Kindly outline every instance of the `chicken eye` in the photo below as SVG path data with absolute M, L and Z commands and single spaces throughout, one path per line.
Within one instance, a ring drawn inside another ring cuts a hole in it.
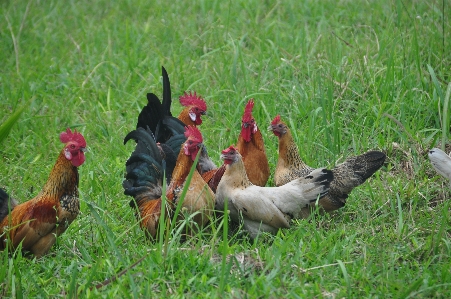
M 71 147 L 71 149 L 75 149 L 75 145 L 73 144 L 69 147 Z
M 243 125 L 244 128 L 247 128 L 249 126 L 248 123 L 244 122 Z

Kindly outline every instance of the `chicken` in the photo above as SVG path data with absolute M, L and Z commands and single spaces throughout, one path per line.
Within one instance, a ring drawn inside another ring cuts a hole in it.
M 279 187 L 262 187 L 253 185 L 248 179 L 242 157 L 235 146 L 231 146 L 223 151 L 221 157 L 226 165 L 226 169 L 216 191 L 216 210 L 224 210 L 226 200 L 230 217 L 233 222 L 240 222 L 241 216 L 243 221 L 243 227 L 249 234 L 251 238 L 255 238 L 262 232 L 267 232 L 275 234 L 280 228 L 289 228 L 291 219 L 299 218 L 301 210 L 319 197 L 325 196 L 329 189 L 329 185 L 333 178 L 332 172 L 323 168 L 315 170 L 303 178 L 299 178 Z
M 126 135 L 124 143 L 131 139 L 135 140 L 137 144 L 134 151 L 126 164 L 127 176 L 123 183 L 124 194 L 132 196 L 131 206 L 137 208 L 137 215 L 141 227 L 151 239 L 156 238 L 162 203 L 163 177 L 165 160 L 164 159 L 165 154 L 160 144 L 157 144 L 153 138 L 151 131 L 139 128 Z M 185 198 L 180 197 L 185 186 L 188 175 L 200 148 L 203 146 L 201 134 L 197 127 L 187 127 L 184 134 L 187 138 L 180 150 L 176 161 L 176 165 L 172 173 L 172 178 L 167 187 L 166 192 L 168 216 L 170 216 L 180 200 L 183 200 L 182 207 L 189 214 L 195 214 L 193 219 L 197 226 L 202 227 L 210 220 L 214 207 L 214 195 L 197 171 L 194 171 Z M 175 135 L 166 142 L 167 148 L 176 148 L 178 143 L 171 141 L 179 135 Z
M 261 186 L 265 186 L 270 175 L 269 165 L 264 146 L 263 138 L 261 132 L 258 128 L 254 118 L 252 115 L 252 110 L 254 106 L 254 100 L 250 99 L 246 105 L 242 120 L 241 132 L 236 146 L 242 157 L 249 180 L 255 185 Z
M 150 129 L 155 137 L 157 142 L 165 143 L 169 138 L 181 132 L 174 132 L 173 129 L 178 126 L 174 124 L 178 122 L 184 126 L 194 126 L 202 124 L 201 116 L 206 114 L 207 107 L 205 101 L 195 93 L 186 93 L 180 97 L 180 103 L 186 107 L 181 112 L 178 118 L 173 117 L 170 110 L 172 101 L 171 96 L 171 90 L 169 77 L 164 67 L 162 67 L 163 89 L 163 101 L 161 102 L 155 94 L 151 93 L 147 94 L 148 103 L 142 109 L 138 117 L 137 128 Z M 198 168 L 200 172 L 205 172 L 216 168 L 216 166 L 209 157 L 205 146 L 202 146 L 202 154 L 199 159 Z M 178 149 L 172 161 L 168 155 L 165 160 L 169 170 L 173 164 L 175 167 L 175 160 L 178 154 Z M 170 172 L 167 172 L 167 179 L 170 180 Z M 181 144 L 185 141 L 182 134 Z
M 451 156 L 449 156 L 443 151 L 437 148 L 434 148 L 429 151 L 428 155 L 432 165 L 435 170 L 441 175 L 449 180 L 451 179 Z M 451 181 L 450 181 L 450 188 L 451 186 Z
M 60 141 L 65 144 L 55 164 L 43 189 L 37 196 L 30 200 L 17 205 L 2 189 L 0 193 L 0 250 L 5 249 L 7 245 L 13 251 L 22 241 L 22 251 L 32 253 L 38 258 L 46 254 L 55 242 L 57 237 L 63 233 L 79 214 L 79 207 L 78 188 L 79 180 L 78 167 L 84 163 L 86 142 L 83 136 L 79 132 L 68 129 L 60 134 Z
M 254 106 L 254 99 L 251 99 L 247 102 L 242 119 L 241 131 L 236 146 L 242 157 L 249 180 L 255 185 L 260 186 L 265 186 L 270 175 L 269 165 L 264 146 L 263 138 L 252 114 L 252 110 Z M 209 185 L 214 193 L 225 170 L 225 163 L 217 169 L 213 169 L 207 172 L 201 173 L 203 178 Z
M 336 210 L 344 206 L 349 193 L 356 187 L 363 183 L 383 165 L 386 155 L 379 151 L 369 151 L 361 155 L 349 158 L 343 163 L 338 165 L 332 170 L 334 178 L 330 185 L 330 190 L 328 194 L 320 199 L 318 204 L 324 211 L 329 212 Z M 289 128 L 285 123 L 281 121 L 280 115 L 276 115 L 269 128 L 279 140 L 279 156 L 276 167 L 275 176 L 275 182 L 276 186 L 281 186 L 295 179 L 306 175 L 315 169 L 305 164 L 301 158 L 297 147 L 294 141 Z M 304 219 L 308 216 L 312 210 L 308 207 L 303 210 Z M 315 202 L 310 205 L 314 206 Z

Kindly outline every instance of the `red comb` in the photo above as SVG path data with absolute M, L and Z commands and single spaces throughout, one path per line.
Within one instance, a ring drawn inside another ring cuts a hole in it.
M 251 120 L 252 118 L 252 112 L 254 105 L 254 99 L 250 99 L 246 105 L 242 120 L 243 122 L 247 122 Z
M 207 108 L 206 103 L 202 98 L 195 93 L 197 92 L 191 93 L 186 93 L 185 91 L 184 95 L 179 98 L 181 105 L 186 106 L 184 107 L 191 106 L 195 106 L 204 111 L 207 111 Z
M 75 142 L 81 147 L 86 147 L 86 142 L 84 138 L 81 133 L 80 133 L 75 130 L 74 131 L 73 133 L 70 129 L 71 128 L 67 128 L 65 132 L 60 133 L 60 140 L 62 143 Z
M 186 138 L 190 139 L 199 143 L 203 142 L 203 138 L 202 135 L 197 127 L 193 126 L 187 126 L 186 125 L 184 134 Z
M 221 153 L 224 154 L 226 154 L 233 150 L 236 151 L 237 151 L 237 150 L 234 145 L 232 145 L 222 151 Z
M 273 120 L 271 123 L 273 125 L 275 125 L 279 123 L 280 121 L 280 115 L 277 115 Z

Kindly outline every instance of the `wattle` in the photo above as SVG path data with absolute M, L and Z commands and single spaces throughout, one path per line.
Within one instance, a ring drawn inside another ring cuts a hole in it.
M 250 142 L 251 140 L 251 135 L 252 135 L 250 127 L 246 128 L 242 128 L 241 132 L 241 136 L 243 137 L 246 142 Z
M 202 124 L 202 120 L 200 116 L 196 116 L 195 120 L 194 121 L 196 125 L 201 125 Z
M 73 155 L 71 161 L 72 165 L 76 167 L 78 167 L 84 163 L 85 161 L 85 156 L 83 152 L 79 152 L 77 155 Z

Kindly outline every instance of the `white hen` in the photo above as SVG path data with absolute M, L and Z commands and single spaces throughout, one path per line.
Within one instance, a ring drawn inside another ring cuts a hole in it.
M 315 170 L 305 177 L 299 178 L 280 187 L 262 187 L 254 185 L 250 182 L 247 176 L 242 158 L 238 150 L 233 146 L 222 151 L 221 158 L 227 166 L 224 174 L 217 188 L 216 197 L 216 209 L 220 210 L 224 210 L 224 203 L 227 199 L 230 218 L 235 222 L 239 222 L 242 218 L 244 230 L 247 230 L 252 238 L 257 237 L 259 233 L 263 231 L 275 234 L 279 228 L 289 228 L 291 219 L 300 217 L 301 210 L 319 197 L 323 196 L 328 193 L 330 181 L 334 178 L 332 172 L 324 168 Z
M 428 155 L 432 165 L 437 172 L 444 177 L 450 180 L 451 180 L 451 157 L 441 150 L 437 148 L 434 148 L 429 151 Z M 450 183 L 450 188 L 451 186 L 451 181 Z

